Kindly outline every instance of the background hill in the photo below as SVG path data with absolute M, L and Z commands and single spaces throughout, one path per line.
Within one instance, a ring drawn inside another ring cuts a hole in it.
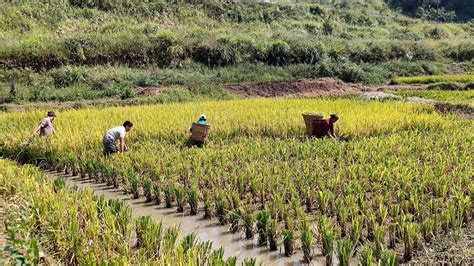
M 436 5 L 428 1 L 393 1 L 387 4 L 381 1 L 366 3 L 326 3 L 331 1 L 321 1 L 317 4 L 186 3 L 174 4 L 157 1 L 146 3 L 139 1 L 71 1 L 53 4 L 37 3 L 0 3 L 0 95 L 3 102 L 50 101 L 63 101 L 112 97 L 130 98 L 136 94 L 136 87 L 155 86 L 175 86 L 173 93 L 179 96 L 206 95 L 212 97 L 228 97 L 214 85 L 248 81 L 287 80 L 317 77 L 338 77 L 348 82 L 360 82 L 368 84 L 382 84 L 396 76 L 452 73 L 454 65 L 457 72 L 472 71 L 474 51 L 474 28 L 472 22 L 438 22 L 443 21 L 465 21 L 473 17 L 467 1 L 438 1 Z M 397 8 L 411 17 L 391 9 Z

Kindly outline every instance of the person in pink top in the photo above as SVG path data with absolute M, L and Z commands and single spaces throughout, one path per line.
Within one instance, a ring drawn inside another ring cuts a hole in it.
M 339 116 L 336 114 L 331 114 L 329 119 L 319 120 L 321 121 L 316 121 L 314 128 L 313 135 L 319 138 L 329 137 L 337 140 L 338 139 L 335 133 L 334 132 L 334 123 L 335 123 L 339 120 Z

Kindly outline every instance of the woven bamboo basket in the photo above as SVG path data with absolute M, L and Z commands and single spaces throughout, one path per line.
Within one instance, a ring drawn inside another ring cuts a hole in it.
M 313 134 L 314 130 L 315 122 L 318 121 L 325 119 L 323 118 L 325 117 L 321 114 L 316 114 L 304 113 L 302 114 L 306 127 L 306 134 L 311 135 Z
M 193 123 L 192 126 L 192 140 L 202 143 L 206 142 L 210 132 L 211 125 L 205 124 L 205 125 L 197 123 Z

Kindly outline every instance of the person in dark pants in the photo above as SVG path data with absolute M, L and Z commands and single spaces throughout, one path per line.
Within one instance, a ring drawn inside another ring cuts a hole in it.
M 329 119 L 320 120 L 315 123 L 313 135 L 317 137 L 318 138 L 323 138 L 327 136 L 336 140 L 338 140 L 338 138 L 335 133 L 334 130 L 334 123 L 335 123 L 339 120 L 339 116 L 336 114 L 331 114 Z
M 129 121 L 125 121 L 122 126 L 115 127 L 107 131 L 103 138 L 104 152 L 104 156 L 108 156 L 115 153 L 120 153 L 124 152 L 128 150 L 128 147 L 125 142 L 125 138 L 126 132 L 128 132 L 132 129 L 133 125 L 134 124 Z M 119 139 L 120 143 L 119 150 L 115 145 L 115 144 Z

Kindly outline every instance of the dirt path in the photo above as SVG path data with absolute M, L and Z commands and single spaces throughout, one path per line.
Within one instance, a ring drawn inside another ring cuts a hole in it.
M 366 86 L 359 84 L 346 83 L 336 78 L 319 78 L 317 79 L 308 79 L 289 81 L 271 81 L 251 83 L 227 84 L 222 85 L 223 88 L 235 94 L 247 97 L 310 97 L 333 96 L 337 96 L 354 94 L 358 94 L 364 92 L 384 91 L 419 90 L 425 89 L 425 87 L 413 85 L 394 85 L 372 86 Z
M 181 224 L 181 236 L 193 233 L 202 241 L 212 241 L 214 248 L 224 247 L 225 251 L 225 257 L 234 256 L 238 258 L 239 263 L 245 258 L 253 257 L 266 265 L 302 265 L 303 252 L 299 250 L 291 257 L 284 257 L 282 247 L 280 251 L 270 252 L 264 247 L 259 247 L 257 243 L 257 234 L 253 240 L 246 240 L 243 233 L 234 234 L 230 233 L 227 226 L 220 226 L 215 218 L 208 220 L 202 219 L 203 213 L 202 211 L 195 216 L 189 216 L 189 209 L 186 209 L 184 214 L 176 213 L 176 207 L 169 209 L 164 207 L 164 204 L 158 206 L 153 203 L 147 203 L 145 198 L 133 199 L 131 195 L 126 195 L 119 189 L 115 189 L 103 183 L 96 183 L 90 179 L 85 179 L 69 176 L 66 180 L 66 184 L 71 187 L 77 186 L 80 189 L 93 189 L 95 194 L 104 196 L 108 199 L 121 199 L 132 208 L 132 217 L 135 219 L 141 216 L 150 215 L 157 221 L 162 220 L 165 225 L 170 226 Z M 315 257 L 311 265 L 324 265 L 325 259 L 322 255 L 320 250 L 315 246 Z M 46 172 L 50 178 L 64 177 L 64 175 L 53 172 Z
M 221 85 L 227 90 L 233 93 L 247 97 L 292 97 L 305 96 L 312 97 L 336 95 L 344 95 L 357 93 L 365 90 L 363 85 L 358 84 L 353 84 L 345 83 L 338 79 L 332 78 L 321 78 L 319 79 L 310 79 L 290 81 L 271 81 L 251 83 L 227 84 Z

